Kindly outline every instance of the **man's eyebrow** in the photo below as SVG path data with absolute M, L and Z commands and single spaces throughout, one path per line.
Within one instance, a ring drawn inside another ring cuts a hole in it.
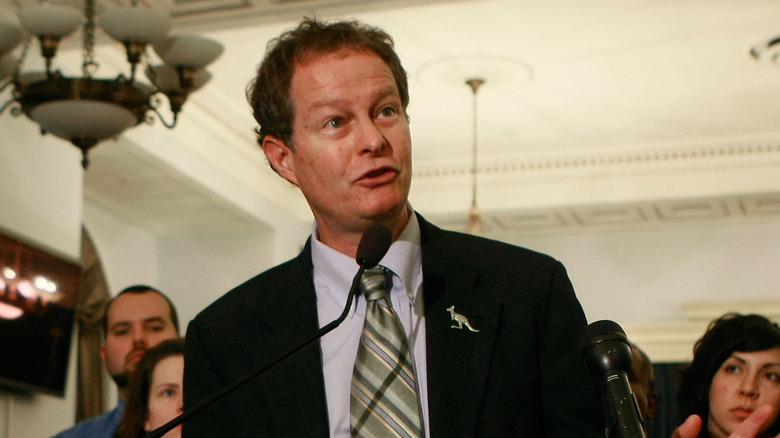
M 397 90 L 396 87 L 392 86 L 388 86 L 386 87 L 381 89 L 376 93 L 376 97 L 377 99 L 381 99 L 391 95 L 397 94 Z
M 338 97 L 327 97 L 320 100 L 312 102 L 311 109 L 315 109 L 332 106 L 336 106 L 345 101 L 345 99 Z
M 118 321 L 113 324 L 109 326 L 109 330 L 111 330 L 125 326 L 131 325 L 130 324 L 130 322 L 125 320 L 121 321 Z
M 309 109 L 315 109 L 332 106 L 338 106 L 347 100 L 339 96 L 329 96 L 317 101 L 312 102 Z M 380 100 L 396 93 L 396 88 L 392 86 L 388 86 L 377 90 L 374 96 L 374 100 Z
M 158 322 L 167 323 L 167 319 L 161 316 L 152 316 L 154 317 L 147 318 L 143 320 L 144 325 L 145 324 L 150 323 L 154 323 Z
M 141 321 L 145 324 L 161 322 L 162 323 L 166 323 L 168 322 L 166 318 L 161 316 L 152 316 Z M 126 320 L 121 320 L 123 321 L 118 321 L 113 324 L 109 326 L 109 331 L 110 330 L 126 326 L 130 326 L 133 322 Z

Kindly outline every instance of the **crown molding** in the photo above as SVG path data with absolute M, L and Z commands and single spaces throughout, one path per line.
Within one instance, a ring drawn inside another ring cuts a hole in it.
M 627 323 L 623 327 L 629 339 L 645 351 L 653 362 L 661 363 L 668 362 L 689 362 L 692 358 L 692 353 L 695 342 L 703 335 L 711 321 L 727 313 L 732 312 L 745 314 L 754 313 L 761 314 L 776 322 L 780 322 L 780 299 L 769 298 L 763 299 L 717 301 L 696 301 L 686 302 L 681 305 L 686 316 L 686 320 L 676 321 L 663 321 Z

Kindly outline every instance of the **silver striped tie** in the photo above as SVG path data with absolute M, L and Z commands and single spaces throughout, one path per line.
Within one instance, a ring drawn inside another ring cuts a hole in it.
M 422 437 L 421 417 L 417 386 L 409 343 L 405 332 L 397 316 L 389 304 L 389 294 L 387 282 L 388 273 L 382 266 L 365 271 L 361 279 L 361 289 L 367 301 L 366 317 L 352 377 L 350 409 L 351 436 L 356 437 L 378 438 L 391 437 Z

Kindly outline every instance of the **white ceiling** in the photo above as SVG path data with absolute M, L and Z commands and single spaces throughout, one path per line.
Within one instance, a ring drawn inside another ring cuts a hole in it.
M 214 79 L 185 105 L 178 128 L 168 132 L 158 124 L 129 130 L 120 141 L 102 144 L 92 152 L 92 163 L 84 178 L 87 199 L 159 233 L 194 232 L 273 221 L 264 214 L 283 210 L 302 222 L 310 220 L 302 197 L 268 170 L 252 138 L 253 123 L 243 94 L 268 40 L 296 24 L 302 15 L 353 17 L 382 27 L 392 34 L 410 79 L 415 168 L 412 199 L 415 208 L 447 227 L 463 229 L 471 199 L 472 95 L 464 80 L 476 75 L 487 81 L 478 94 L 478 199 L 485 216 L 486 232 L 495 235 L 609 224 L 653 224 L 690 219 L 714 220 L 780 214 L 780 127 L 776 121 L 780 102 L 780 69 L 769 60 L 751 57 L 750 49 L 780 35 L 780 2 L 768 0 L 636 0 L 330 1 L 153 0 L 152 5 L 172 12 L 176 32 L 197 32 L 222 41 L 226 50 L 210 68 Z M 12 11 L 35 0 L 1 0 L 0 11 Z M 104 64 L 122 65 L 121 55 L 109 55 Z M 102 2 L 101 9 L 116 3 Z

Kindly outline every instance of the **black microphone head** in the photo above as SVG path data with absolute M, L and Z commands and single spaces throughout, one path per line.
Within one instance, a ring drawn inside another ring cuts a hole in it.
M 392 234 L 389 228 L 379 223 L 374 223 L 365 230 L 358 247 L 356 260 L 359 265 L 365 268 L 371 268 L 377 265 L 387 252 L 392 242 Z
M 617 370 L 630 373 L 632 368 L 632 355 L 628 339 L 624 331 L 616 322 L 608 320 L 601 320 L 590 324 L 585 329 L 581 338 L 581 352 L 583 359 L 591 374 L 595 376 L 599 376 L 611 371 Z

